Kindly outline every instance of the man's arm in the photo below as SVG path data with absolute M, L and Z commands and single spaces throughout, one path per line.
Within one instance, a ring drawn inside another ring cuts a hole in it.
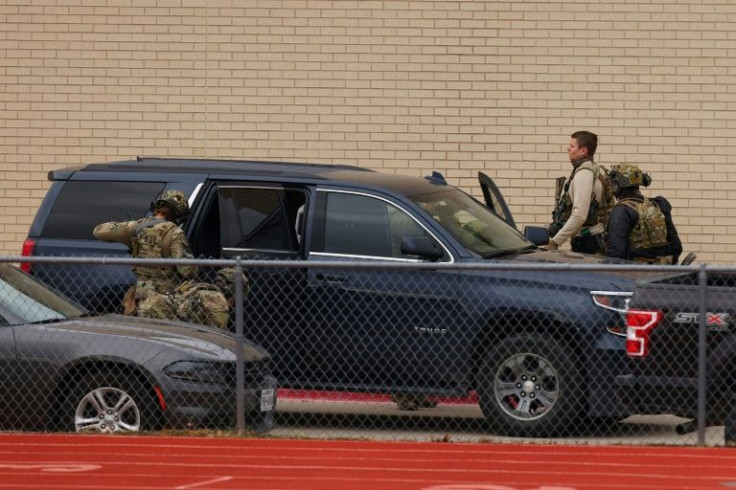
M 587 217 L 589 211 L 591 196 L 593 190 L 594 180 L 593 172 L 582 169 L 575 174 L 570 185 L 570 189 L 572 202 L 572 209 L 570 217 L 560 231 L 551 239 L 558 247 L 577 234 L 583 226 Z
M 193 258 L 193 254 L 190 246 L 182 229 L 177 226 L 171 233 L 171 258 L 184 259 Z M 181 265 L 177 267 L 177 271 L 183 278 L 190 278 L 195 276 L 198 272 L 198 267 L 193 265 Z
M 631 210 L 622 204 L 613 208 L 609 218 L 607 241 L 607 248 L 606 255 L 613 258 L 628 259 L 629 243 L 629 239 L 631 231 L 636 224 L 636 219 L 632 215 Z
M 128 222 L 109 222 L 103 223 L 95 227 L 92 234 L 98 239 L 110 242 L 119 242 L 131 248 L 133 231 L 136 224 L 135 220 Z

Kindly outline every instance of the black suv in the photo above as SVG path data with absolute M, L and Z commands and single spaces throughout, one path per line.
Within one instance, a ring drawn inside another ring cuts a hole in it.
M 184 227 L 196 257 L 302 260 L 305 267 L 254 267 L 248 270 L 252 289 L 246 303 L 246 335 L 266 348 L 273 356 L 275 372 L 283 387 L 460 396 L 475 390 L 490 426 L 504 433 L 526 435 L 561 434 L 584 417 L 624 416 L 615 396 L 613 380 L 625 367 L 623 306 L 633 284 L 625 275 L 587 271 L 481 269 L 482 264 L 598 263 L 598 257 L 541 250 L 518 232 L 500 192 L 488 177 L 479 173 L 485 204 L 452 186 L 437 172 L 425 178 L 384 174 L 358 167 L 269 162 L 139 158 L 132 160 L 50 171 L 51 187 L 40 208 L 23 247 L 23 255 L 126 255 L 126 247 L 93 239 L 92 228 L 103 221 L 135 219 L 146 214 L 151 201 L 162 191 L 177 188 L 189 196 L 192 212 Z M 119 309 L 121 294 L 134 279 L 128 268 L 103 266 L 66 266 L 34 264 L 31 273 L 95 311 Z M 382 269 L 335 267 L 335 261 L 356 261 L 407 266 Z M 410 268 L 413 263 L 436 263 L 437 268 Z

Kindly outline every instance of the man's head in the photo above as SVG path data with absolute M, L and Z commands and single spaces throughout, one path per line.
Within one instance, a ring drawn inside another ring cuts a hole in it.
M 162 214 L 170 221 L 180 224 L 185 220 L 189 213 L 189 204 L 183 192 L 176 190 L 168 190 L 159 195 L 152 204 L 152 209 L 155 214 Z
M 641 186 L 649 186 L 652 180 L 649 174 L 641 170 L 638 166 L 631 164 L 618 164 L 611 168 L 609 175 L 615 197 L 619 197 L 621 193 L 624 189 L 637 189 Z
M 570 143 L 567 150 L 571 162 L 576 162 L 581 160 L 584 158 L 593 158 L 597 148 L 597 135 L 591 132 L 585 131 L 577 131 L 572 134 Z
M 214 284 L 223 292 L 231 308 L 235 305 L 236 287 L 235 281 L 236 277 L 236 273 L 235 268 L 231 267 L 218 270 Z M 243 289 L 242 290 L 243 297 L 247 297 L 250 291 L 250 287 L 248 278 L 244 272 L 241 272 L 242 284 Z

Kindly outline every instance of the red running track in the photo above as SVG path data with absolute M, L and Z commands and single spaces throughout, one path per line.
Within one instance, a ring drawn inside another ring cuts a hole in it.
M 89 489 L 139 489 L 222 490 L 229 489 L 274 490 L 308 489 L 323 490 L 562 490 L 585 489 L 713 489 L 736 488 L 736 449 L 720 448 L 482 444 L 261 439 L 130 436 L 0 434 L 0 488 Z

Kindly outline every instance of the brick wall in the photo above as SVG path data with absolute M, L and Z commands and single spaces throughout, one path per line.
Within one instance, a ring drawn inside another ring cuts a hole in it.
M 436 169 L 444 172 L 449 181 L 477 195 L 476 173 L 483 170 L 498 181 L 520 225 L 547 223 L 552 206 L 554 177 L 569 173 L 565 149 L 572 131 L 586 128 L 600 134 L 598 160 L 605 164 L 636 162 L 654 176 L 648 195 L 665 194 L 675 205 L 675 219 L 688 250 L 696 251 L 703 261 L 730 263 L 736 261 L 736 213 L 729 199 L 736 186 L 736 169 L 728 164 L 735 151 L 731 138 L 736 128 L 736 4 L 727 0 L 609 1 L 406 1 L 44 0 L 7 0 L 0 5 L 0 211 L 0 246 L 5 254 L 16 255 L 46 188 L 46 171 L 58 167 L 145 155 L 224 157 L 350 163 L 391 172 L 422 175 Z

